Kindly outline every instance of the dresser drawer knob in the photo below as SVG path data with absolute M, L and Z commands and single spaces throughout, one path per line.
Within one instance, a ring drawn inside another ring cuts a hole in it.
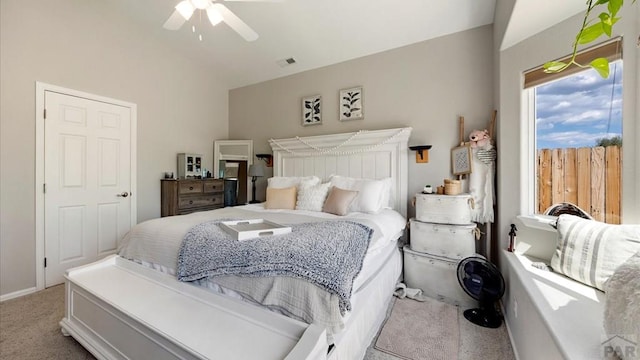
M 194 189 L 192 185 L 191 187 L 190 185 L 189 190 L 193 190 Z
M 191 200 L 190 199 L 189 204 L 193 204 L 193 200 Z

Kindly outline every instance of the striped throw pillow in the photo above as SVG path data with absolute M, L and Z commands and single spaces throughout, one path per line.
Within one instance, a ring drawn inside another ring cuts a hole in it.
M 554 270 L 580 282 L 604 291 L 604 284 L 613 273 L 615 269 L 640 250 L 640 225 L 612 225 L 585 219 L 573 215 L 563 214 L 558 217 L 557 223 L 558 237 L 557 247 L 551 260 L 551 266 Z

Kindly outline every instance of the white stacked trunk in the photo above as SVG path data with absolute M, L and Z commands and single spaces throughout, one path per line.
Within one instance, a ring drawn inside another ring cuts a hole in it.
M 472 223 L 471 218 L 471 210 L 474 206 L 473 199 L 470 194 L 450 195 L 422 194 L 416 194 L 416 219 L 420 222 L 459 225 L 467 225 Z
M 475 254 L 475 243 L 476 225 L 471 222 L 471 210 L 474 202 L 469 194 L 453 195 L 416 194 L 416 218 L 410 220 L 410 246 L 404 248 L 404 278 L 408 287 L 422 289 L 426 295 L 465 307 L 472 307 L 477 305 L 474 300 L 463 291 L 457 280 L 457 266 L 460 260 Z

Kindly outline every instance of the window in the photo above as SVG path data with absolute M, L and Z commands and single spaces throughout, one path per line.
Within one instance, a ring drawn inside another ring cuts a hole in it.
M 529 113 L 534 124 L 534 150 L 535 184 L 535 213 L 542 214 L 562 203 L 574 204 L 597 220 L 616 224 L 621 222 L 622 130 L 622 75 L 623 65 L 618 50 L 620 46 L 619 40 L 584 53 L 583 57 L 609 46 L 615 55 L 610 58 L 610 76 L 606 79 L 601 78 L 595 70 L 575 68 L 568 72 L 549 76 L 537 74 L 537 78 L 525 74 L 525 83 L 528 87 L 531 108 Z M 591 54 L 593 58 L 602 56 L 601 52 L 596 55 Z

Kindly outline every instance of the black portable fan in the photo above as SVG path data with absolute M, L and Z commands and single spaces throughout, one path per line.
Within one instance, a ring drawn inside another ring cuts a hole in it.
M 461 286 L 468 295 L 479 301 L 480 307 L 464 311 L 464 315 L 466 319 L 477 325 L 490 328 L 498 328 L 502 323 L 502 317 L 496 308 L 495 303 L 503 296 L 505 289 L 504 279 L 499 271 L 494 265 L 483 258 L 474 256 L 462 259 L 459 263 L 457 269 L 457 277 Z

